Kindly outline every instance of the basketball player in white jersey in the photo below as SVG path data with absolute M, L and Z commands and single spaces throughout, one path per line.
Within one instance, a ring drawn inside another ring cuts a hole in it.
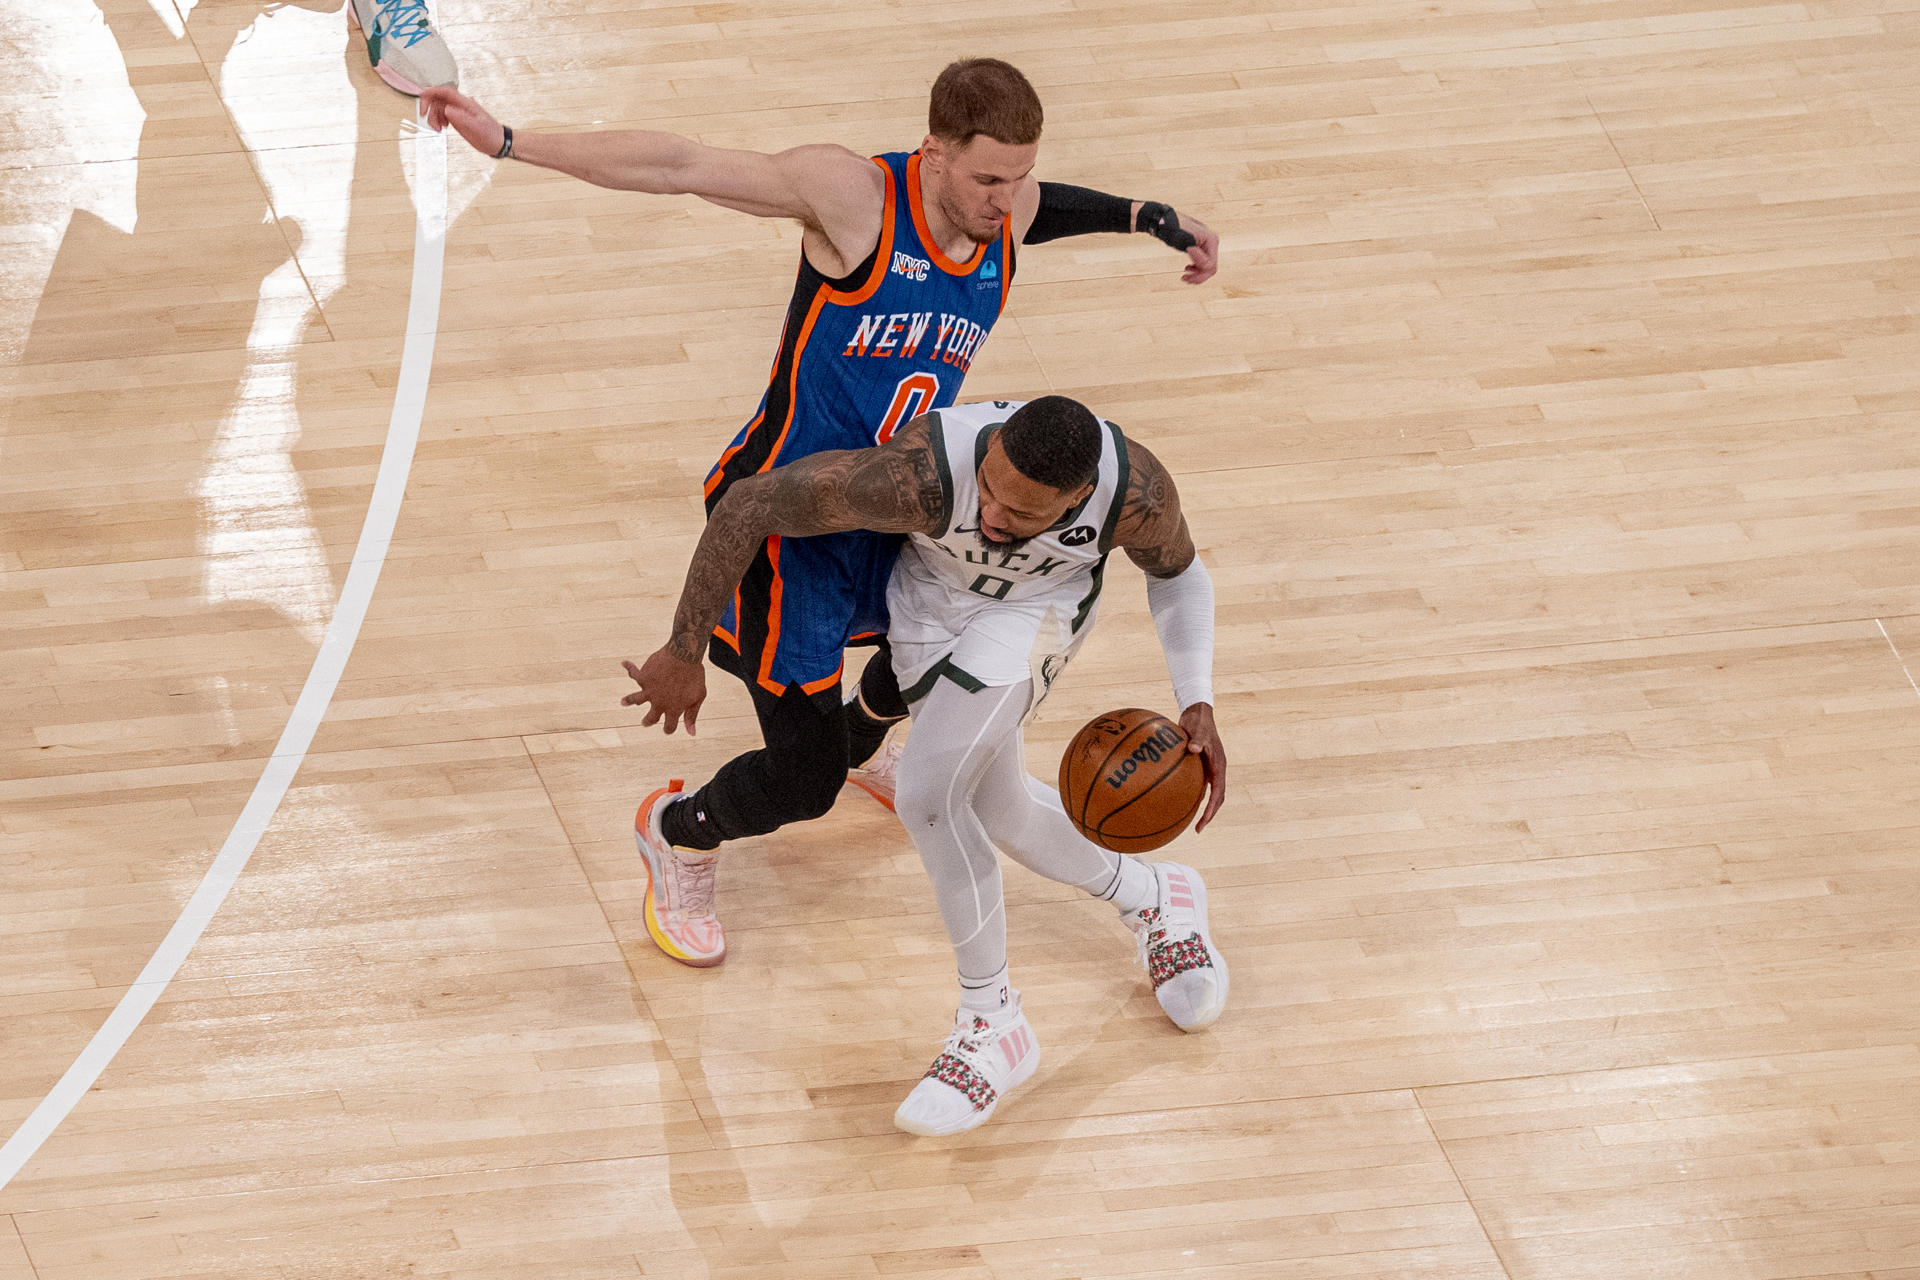
M 1216 1020 L 1228 996 L 1228 971 L 1208 932 L 1206 887 L 1195 870 L 1175 863 L 1146 863 L 1093 845 L 1072 825 L 1056 791 L 1027 775 L 1020 725 L 1092 625 L 1108 553 L 1119 547 L 1148 574 L 1148 597 L 1193 751 L 1201 755 L 1210 793 L 1198 826 L 1204 829 L 1224 800 L 1225 760 L 1212 709 L 1213 590 L 1194 548 L 1171 478 L 1152 454 L 1070 398 L 1050 396 L 1030 402 L 962 405 L 922 415 L 877 448 L 819 453 L 735 484 L 711 513 L 680 598 L 670 643 L 707 634 L 764 540 L 860 529 L 908 534 L 888 587 L 893 665 L 914 722 L 898 767 L 896 809 L 923 859 L 956 954 L 962 995 L 955 1025 L 932 1067 L 896 1112 L 896 1124 L 914 1134 L 949 1134 L 977 1126 L 1038 1067 L 1039 1046 L 1008 975 L 1005 916 L 996 847 L 1035 872 L 1113 902 L 1132 931 L 1164 1012 L 1183 1030 L 1198 1031 Z M 627 698 L 669 715 L 696 712 L 704 686 L 689 703 L 642 691 Z

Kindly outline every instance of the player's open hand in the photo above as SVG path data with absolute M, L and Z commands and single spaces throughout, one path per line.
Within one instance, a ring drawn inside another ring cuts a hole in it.
M 498 154 L 504 139 L 504 132 L 500 123 L 475 101 L 449 86 L 434 86 L 423 89 L 419 96 L 420 111 L 431 129 L 438 133 L 449 125 L 474 149 L 490 156 Z
M 1177 213 L 1180 228 L 1194 236 L 1196 242 L 1187 249 L 1189 264 L 1183 273 L 1182 280 L 1189 284 L 1199 284 L 1209 279 L 1216 273 L 1218 265 L 1219 237 L 1199 219 L 1183 213 Z
M 703 666 L 697 661 L 689 662 L 663 647 L 648 658 L 644 665 L 637 667 L 630 660 L 622 662 L 626 671 L 640 688 L 622 698 L 622 705 L 648 705 L 649 709 L 642 722 L 643 726 L 650 727 L 664 718 L 664 732 L 673 734 L 683 718 L 689 736 L 695 735 L 695 721 L 706 694 Z
M 1209 792 L 1208 799 L 1194 830 L 1203 831 L 1225 801 L 1226 755 L 1215 724 L 1213 709 L 1209 703 L 1200 702 L 1188 707 L 1180 716 L 1182 727 L 1189 737 L 1188 752 L 1200 754 Z

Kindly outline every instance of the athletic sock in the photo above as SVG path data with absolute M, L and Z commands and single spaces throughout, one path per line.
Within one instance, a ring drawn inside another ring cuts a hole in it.
M 995 975 L 977 980 L 961 975 L 961 1008 L 989 1017 L 1007 1008 L 1012 1000 L 1008 966 L 1003 965 Z
M 867 763 L 880 748 L 889 730 L 904 717 L 885 719 L 875 716 L 867 710 L 856 689 L 855 695 L 845 703 L 845 717 L 848 739 L 848 760 L 850 768 L 858 768 Z
M 724 840 L 714 829 L 705 812 L 694 803 L 695 796 L 685 796 L 669 801 L 661 816 L 661 829 L 663 837 L 669 845 L 686 850 L 703 851 L 717 849 Z
M 1159 889 L 1157 876 L 1151 865 L 1131 856 L 1115 853 L 1116 863 L 1112 878 L 1107 887 L 1095 896 L 1112 901 L 1122 914 L 1132 913 L 1158 903 Z

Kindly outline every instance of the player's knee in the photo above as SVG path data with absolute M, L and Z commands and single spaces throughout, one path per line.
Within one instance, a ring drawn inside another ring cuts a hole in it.
M 1018 845 L 1026 826 L 1025 806 L 985 805 L 975 805 L 975 811 L 989 840 L 1003 849 Z
M 797 797 L 795 803 L 796 820 L 809 821 L 825 815 L 835 804 L 840 789 L 837 785 L 830 789 L 820 787 L 811 788 Z
M 845 781 L 846 767 L 842 762 L 838 768 L 829 769 L 814 767 L 795 773 L 788 797 L 788 807 L 796 820 L 811 820 L 824 815 L 833 807 Z
M 844 742 L 836 748 L 830 743 L 810 743 L 806 749 L 770 750 L 764 777 L 775 798 L 783 823 L 810 820 L 822 816 L 832 808 L 845 781 L 847 766 Z
M 1028 788 L 1011 794 L 996 794 L 990 797 L 983 797 L 973 806 L 989 838 L 995 845 L 1010 851 L 1023 849 L 1029 840 L 1029 833 L 1042 829 L 1046 811 L 1039 797 Z
M 908 754 L 898 763 L 896 776 L 895 810 L 898 817 L 912 831 L 937 824 L 942 821 L 953 776 L 951 772 L 943 772 L 933 761 L 915 760 Z

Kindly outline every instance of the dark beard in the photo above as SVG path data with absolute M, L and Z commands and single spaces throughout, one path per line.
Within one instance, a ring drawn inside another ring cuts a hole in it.
M 1032 542 L 1037 535 L 1004 541 L 994 541 L 986 537 L 977 525 L 971 532 L 975 543 L 988 552 L 1003 554 L 1019 552 Z

